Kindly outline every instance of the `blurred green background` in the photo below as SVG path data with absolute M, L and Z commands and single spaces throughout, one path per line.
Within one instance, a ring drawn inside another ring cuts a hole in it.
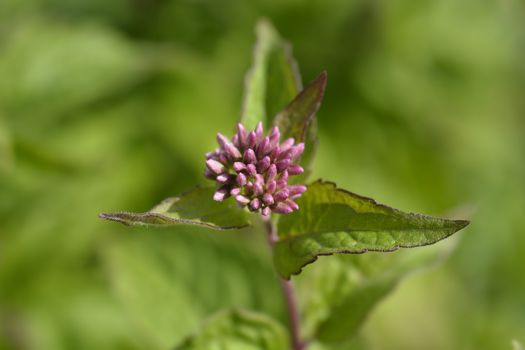
M 0 349 L 167 349 L 194 331 L 207 315 L 230 305 L 266 312 L 284 323 L 286 319 L 270 258 L 262 239 L 256 232 L 209 232 L 198 228 L 132 229 L 97 219 L 98 212 L 120 210 L 145 211 L 157 202 L 205 181 L 202 176 L 204 153 L 215 147 L 215 132 L 231 133 L 239 114 L 245 70 L 250 66 L 255 24 L 259 17 L 269 17 L 283 36 L 293 43 L 305 83 L 327 68 L 330 80 L 319 116 L 320 146 L 313 176 L 336 181 L 338 185 L 404 210 L 443 215 L 455 207 L 475 208 L 471 226 L 457 235 L 458 247 L 445 265 L 411 277 L 373 311 L 359 336 L 362 349 L 510 349 L 512 338 L 525 342 L 525 19 L 525 4 L 518 0 L 382 0 L 253 1 L 233 0 L 1 0 L 0 7 Z

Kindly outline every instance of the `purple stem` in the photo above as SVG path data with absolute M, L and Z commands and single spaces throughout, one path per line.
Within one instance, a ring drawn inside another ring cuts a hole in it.
M 292 350 L 306 350 L 306 344 L 301 340 L 300 333 L 300 322 L 299 311 L 293 284 L 292 279 L 287 280 L 279 277 L 281 287 L 285 303 L 286 304 L 289 321 L 289 328 L 292 344 Z M 268 236 L 268 241 L 272 249 L 277 241 L 278 237 L 277 231 L 271 220 L 270 216 L 266 218 L 263 218 Z

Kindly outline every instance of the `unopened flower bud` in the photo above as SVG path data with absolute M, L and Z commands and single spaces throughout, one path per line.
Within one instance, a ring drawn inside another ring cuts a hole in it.
M 216 137 L 220 147 L 214 151 L 206 154 L 206 163 L 205 176 L 219 184 L 218 189 L 213 196 L 213 200 L 222 201 L 232 195 L 241 208 L 247 206 L 250 211 L 259 212 L 265 217 L 271 213 L 288 214 L 300 208 L 294 200 L 307 190 L 304 185 L 288 185 L 289 177 L 300 174 L 305 170 L 299 165 L 294 163 L 304 151 L 304 143 L 295 144 L 294 138 L 290 138 L 279 144 L 280 133 L 278 127 L 273 127 L 268 136 L 264 136 L 262 123 L 258 123 L 254 131 L 248 132 L 240 122 L 237 126 L 237 132 L 231 140 L 219 133 Z

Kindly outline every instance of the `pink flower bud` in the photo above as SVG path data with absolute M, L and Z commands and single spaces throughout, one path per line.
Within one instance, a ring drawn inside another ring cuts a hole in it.
M 236 178 L 236 182 L 239 187 L 246 185 L 247 181 L 246 175 L 242 174 L 244 173 L 239 173 Z
M 263 129 L 262 122 L 259 122 L 256 127 L 255 131 L 256 137 L 256 141 L 260 143 L 262 140 L 264 136 L 263 135 Z
M 210 159 L 206 161 L 207 168 L 214 173 L 218 175 L 224 172 L 225 168 L 224 165 L 217 161 L 213 159 Z
M 269 193 L 265 193 L 263 196 L 263 203 L 268 206 L 269 206 L 275 203 L 273 196 Z
M 237 133 L 239 141 L 239 145 L 240 147 L 244 147 L 246 144 L 247 138 L 247 134 L 246 130 L 242 124 L 240 123 L 237 124 L 237 128 L 238 132 Z
M 231 179 L 231 175 L 229 174 L 224 173 L 218 176 L 217 176 L 216 180 L 220 183 L 224 184 L 228 183 Z
M 249 198 L 246 197 L 242 195 L 237 195 L 235 198 L 238 203 L 242 205 L 246 205 L 251 202 L 250 201 Z
M 279 202 L 283 201 L 287 199 L 289 195 L 289 193 L 287 189 L 284 189 L 274 194 L 273 197 L 275 201 L 275 202 Z
M 225 188 L 221 188 L 215 192 L 213 198 L 216 201 L 222 202 L 220 201 L 222 201 L 229 196 L 228 192 Z
M 301 166 L 294 164 L 296 165 L 292 165 L 287 169 L 289 174 L 290 175 L 298 175 L 304 172 L 304 170 Z
M 285 170 L 290 166 L 291 162 L 291 160 L 289 159 L 284 159 L 276 163 L 278 173 L 279 172 L 281 172 Z
M 273 207 L 273 212 L 281 214 L 289 214 L 293 212 L 293 209 L 288 206 L 287 204 L 283 203 L 279 203 L 274 209 Z
M 241 192 L 241 188 L 239 187 L 235 187 L 230 190 L 230 195 L 232 196 L 236 196 L 240 194 Z
M 244 163 L 240 162 L 234 162 L 233 166 L 234 170 L 238 173 L 241 172 L 241 171 L 246 169 L 246 165 Z
M 244 161 L 245 163 L 254 164 L 257 160 L 257 158 L 253 149 L 250 148 L 246 150 L 244 154 Z
M 250 176 L 254 176 L 258 173 L 257 172 L 256 168 L 254 164 L 248 164 L 247 167 L 247 171 Z
M 291 198 L 296 198 L 304 193 L 307 189 L 307 187 L 303 185 L 294 185 L 288 187 L 289 193 Z
M 266 156 L 264 158 L 259 161 L 257 165 L 257 169 L 259 173 L 263 173 L 269 168 L 271 164 L 271 160 L 270 157 Z
M 214 151 L 206 154 L 206 163 L 205 176 L 218 184 L 218 189 L 213 196 L 213 200 L 222 201 L 231 195 L 241 208 L 247 206 L 250 211 L 259 212 L 266 217 L 272 213 L 288 214 L 300 208 L 294 200 L 302 195 L 307 189 L 304 185 L 288 185 L 289 177 L 301 174 L 304 170 L 296 161 L 304 151 L 304 143 L 295 144 L 295 140 L 290 138 L 279 144 L 280 135 L 279 128 L 274 126 L 267 137 L 264 133 L 262 123 L 258 123 L 254 131 L 248 132 L 240 122 L 237 126 L 237 131 L 231 140 L 218 132 L 217 139 L 220 147 Z
M 256 210 L 260 208 L 260 202 L 258 198 L 253 199 L 250 203 L 250 206 L 252 210 Z

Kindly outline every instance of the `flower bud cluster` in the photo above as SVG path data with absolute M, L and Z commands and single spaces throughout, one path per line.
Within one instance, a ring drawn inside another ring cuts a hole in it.
M 206 167 L 205 176 L 217 182 L 219 186 L 213 197 L 217 201 L 222 201 L 232 195 L 241 207 L 247 207 L 250 211 L 259 212 L 266 217 L 271 213 L 288 214 L 300 208 L 294 200 L 302 195 L 306 191 L 306 187 L 302 185 L 288 185 L 289 177 L 301 174 L 304 170 L 301 166 L 295 163 L 304 151 L 304 143 L 295 144 L 295 140 L 291 137 L 280 143 L 280 133 L 278 127 L 273 127 L 268 136 L 264 136 L 262 123 L 258 124 L 254 131 L 248 132 L 240 122 L 237 126 L 237 132 L 231 140 L 218 132 L 217 139 L 220 147 L 206 155 Z

